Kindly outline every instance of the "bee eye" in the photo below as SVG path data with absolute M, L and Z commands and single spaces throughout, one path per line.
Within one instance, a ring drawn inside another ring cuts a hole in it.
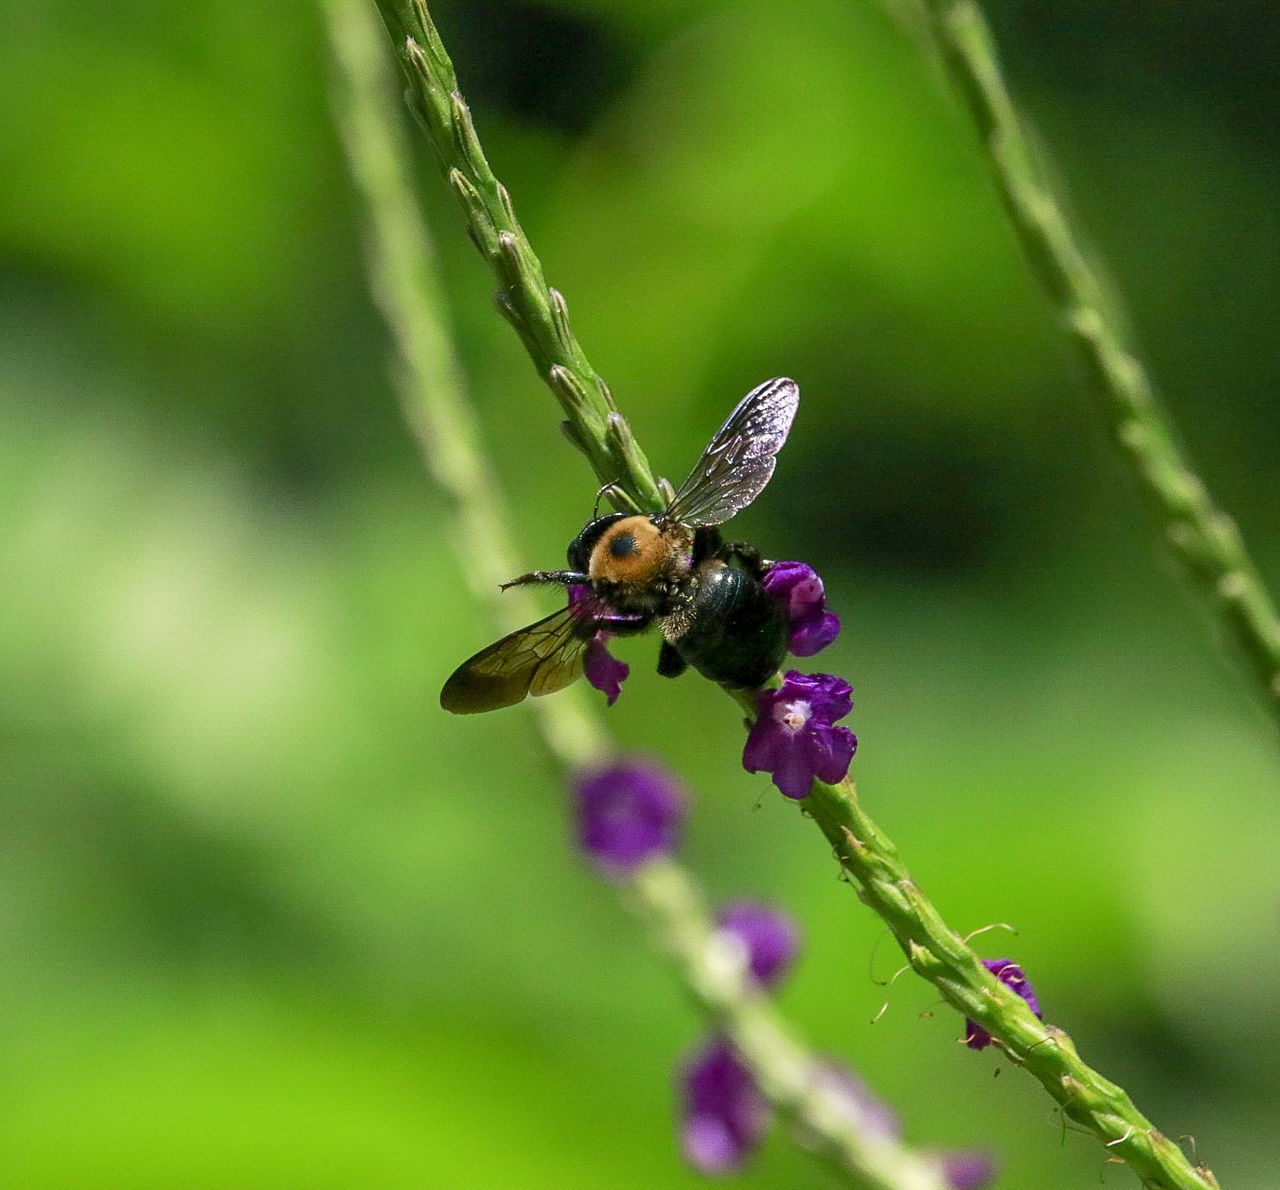
M 612 556 L 619 559 L 628 557 L 636 552 L 636 543 L 634 535 L 630 532 L 623 532 L 612 538 L 609 543 L 609 551 Z

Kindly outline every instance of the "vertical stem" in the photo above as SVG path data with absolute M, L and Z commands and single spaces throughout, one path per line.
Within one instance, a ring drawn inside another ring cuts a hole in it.
M 399 389 L 402 406 L 428 468 L 452 503 L 459 553 L 475 596 L 511 628 L 534 618 L 523 591 L 499 595 L 498 583 L 520 570 L 507 526 L 509 521 L 466 397 L 462 373 L 441 313 L 445 306 L 433 250 L 409 181 L 408 154 L 395 126 L 394 105 L 377 29 L 362 0 L 322 0 L 339 69 L 334 105 L 350 167 L 368 209 L 368 268 L 375 299 L 388 322 L 400 356 Z M 672 859 L 657 859 L 641 867 L 624 887 L 624 900 L 671 959 L 690 994 L 711 1022 L 729 1036 L 768 1099 L 792 1122 L 802 1142 L 854 1185 L 876 1190 L 947 1190 L 944 1168 L 937 1156 L 921 1153 L 851 1115 L 815 1075 L 821 1063 L 798 1041 L 770 1000 L 754 986 L 739 963 L 726 962 L 703 893 L 692 875 Z M 585 708 L 579 691 L 568 690 L 534 702 L 546 751 L 565 772 L 607 761 L 614 748 L 602 726 Z
M 928 26 L 950 76 L 975 123 L 995 181 L 1032 268 L 1081 354 L 1092 384 L 1130 464 L 1164 518 L 1166 537 L 1192 576 L 1199 580 L 1248 658 L 1270 710 L 1280 718 L 1280 619 L 1269 591 L 1232 518 L 1218 507 L 1182 452 L 1173 422 L 1158 398 L 1145 364 L 1126 342 L 1108 301 L 1102 280 L 1083 251 L 1045 173 L 1041 169 L 1001 73 L 992 35 L 976 0 L 925 0 Z
M 1139 1112 L 1123 1089 L 1083 1062 L 1065 1031 L 1041 1023 L 1017 994 L 994 978 L 968 944 L 945 921 L 912 878 L 893 844 L 862 807 L 851 780 L 832 786 L 817 781 L 800 807 L 817 822 L 865 902 L 886 921 L 916 972 L 936 986 L 947 1001 L 998 1039 L 1013 1060 L 1038 1078 L 1067 1115 L 1090 1129 L 1114 1156 L 1127 1161 L 1148 1186 L 1162 1190 L 1215 1190 L 1217 1183 L 1209 1169 L 1192 1166 L 1182 1151 Z M 377 0 L 388 27 L 409 68 L 413 101 L 447 167 L 451 170 L 481 154 L 448 59 L 421 0 Z M 526 241 L 519 251 L 526 264 L 515 277 L 529 290 L 519 300 L 538 298 L 532 280 L 542 274 Z M 472 201 L 450 173 L 456 192 L 461 193 L 474 238 L 492 212 Z M 585 409 L 566 404 L 566 412 L 584 443 L 594 441 L 595 431 Z M 619 455 L 649 484 L 653 480 L 633 439 L 630 452 Z M 483 489 L 465 487 L 454 493 L 457 500 L 486 499 Z M 669 890 L 636 882 L 638 891 L 650 887 L 654 911 Z M 749 1035 L 742 1021 L 729 1028 L 735 1041 Z M 571 696 L 565 691 L 548 702 L 544 715 Z M 739 700 L 750 716 L 756 709 L 751 695 Z M 524 339 L 536 362 L 543 346 Z M 498 202 L 505 210 L 510 204 L 502 190 Z M 630 436 L 615 432 L 617 442 Z M 412 321 L 424 314 L 415 308 Z M 593 399 L 584 383 L 587 403 Z

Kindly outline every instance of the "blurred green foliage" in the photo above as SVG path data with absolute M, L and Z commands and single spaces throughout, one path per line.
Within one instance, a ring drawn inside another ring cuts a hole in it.
M 441 678 L 493 631 L 463 597 L 441 503 L 422 474 L 385 382 L 386 339 L 363 289 L 356 207 L 328 119 L 321 25 L 310 6 L 15 0 L 0 49 L 0 972 L 0 1182 L 22 1188 L 692 1186 L 671 1140 L 671 1064 L 700 1030 L 663 968 L 566 841 L 565 807 L 523 712 L 447 722 L 434 703 Z M 771 555 L 805 557 L 826 575 L 846 631 L 822 662 L 855 682 L 860 789 L 946 916 L 962 928 L 1012 922 L 981 945 L 1025 963 L 1047 1013 L 1170 1134 L 1190 1133 L 1226 1186 L 1273 1187 L 1277 1168 L 1280 782 L 1275 738 L 1204 614 L 1184 596 L 1021 260 L 961 117 L 908 33 L 869 2 L 479 1 L 437 7 L 489 153 L 576 324 L 655 464 L 677 481 L 728 408 L 756 381 L 783 372 L 800 379 L 805 402 L 773 485 L 740 526 Z M 1132 311 L 1134 327 L 1210 486 L 1237 516 L 1269 576 L 1280 581 L 1276 313 L 1280 300 L 1280 138 L 1274 70 L 1280 27 L 1273 4 L 1040 4 L 989 4 L 1015 86 Z M 644 639 L 618 646 L 636 670 L 609 722 L 626 745 L 663 757 L 697 792 L 686 854 L 718 895 L 757 894 L 801 916 L 809 948 L 784 1004 L 818 1047 L 844 1057 L 901 1111 L 912 1142 L 993 1147 L 1011 1187 L 1128 1184 L 1029 1082 L 956 1044 L 960 1023 L 911 978 L 883 987 L 898 963 L 879 926 L 840 882 L 815 832 L 739 764 L 741 730 L 724 700 L 693 679 L 660 683 Z M 460 348 L 533 565 L 552 565 L 588 513 L 595 484 L 558 434 L 556 409 L 491 305 L 489 281 L 424 153 L 422 189 L 448 276 Z M 825 1175 L 778 1139 L 743 1183 L 826 1186 Z

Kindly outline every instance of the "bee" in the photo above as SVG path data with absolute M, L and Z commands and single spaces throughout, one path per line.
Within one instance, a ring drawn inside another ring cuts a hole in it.
M 775 377 L 749 392 L 713 437 L 689 475 L 662 512 L 651 515 L 617 512 L 593 518 L 567 548 L 567 570 L 529 572 L 503 587 L 541 583 L 571 587 L 570 605 L 490 645 L 460 665 L 443 687 L 439 701 L 446 711 L 461 714 L 489 711 L 560 690 L 582 675 L 587 647 L 600 629 L 619 636 L 642 632 L 656 622 L 663 636 L 657 667 L 660 675 L 675 678 L 688 667 L 731 689 L 755 689 L 777 670 L 787 647 L 786 613 L 760 583 L 769 565 L 750 544 L 723 541 L 718 527 L 752 502 L 768 483 L 798 407 L 799 389 L 793 380 Z

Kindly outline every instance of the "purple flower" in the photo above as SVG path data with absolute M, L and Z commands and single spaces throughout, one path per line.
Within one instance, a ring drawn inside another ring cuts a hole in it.
M 995 1159 L 989 1154 L 976 1151 L 958 1151 L 941 1156 L 943 1175 L 950 1190 L 980 1190 L 990 1184 L 995 1174 Z
M 822 674 L 806 675 L 793 670 L 787 672 L 780 689 L 760 691 L 757 700 L 757 718 L 751 729 L 744 749 L 743 764 L 747 772 L 770 771 L 775 785 L 787 796 L 798 800 L 807 796 L 815 776 L 828 783 L 839 782 L 846 774 L 858 740 L 849 728 L 832 724 L 847 714 L 852 709 L 851 686 L 838 677 Z
M 675 850 L 685 809 L 685 795 L 675 780 L 657 765 L 631 760 L 579 775 L 575 782 L 578 836 L 580 844 L 609 878 L 623 879 L 649 859 Z
M 982 960 L 983 964 L 997 980 L 1010 988 L 1023 998 L 1036 1016 L 1042 1018 L 1037 998 L 1030 982 L 1020 965 L 1008 958 Z M 969 1047 L 976 1050 L 985 1049 L 994 1040 L 988 1031 L 967 1017 L 965 1023 L 966 1032 L 964 1039 Z
M 729 935 L 740 945 L 744 953 L 744 962 L 753 978 L 761 987 L 770 988 L 776 986 L 789 969 L 799 947 L 799 931 L 793 920 L 785 914 L 753 901 L 742 900 L 726 904 L 717 915 L 717 927 L 723 933 Z
M 703 1174 L 723 1174 L 738 1169 L 757 1146 L 769 1122 L 770 1111 L 750 1072 L 742 1063 L 727 1040 L 718 1036 L 703 1045 L 685 1064 L 680 1074 L 682 1089 L 681 1136 L 683 1152 L 692 1166 Z
M 817 573 L 804 562 L 780 561 L 773 564 L 764 576 L 763 585 L 767 592 L 785 608 L 789 625 L 789 651 L 796 657 L 814 656 L 833 641 L 840 632 L 840 619 L 827 608 L 824 585 Z
M 607 706 L 612 706 L 621 693 L 621 684 L 629 674 L 629 666 L 612 656 L 607 647 L 609 633 L 606 628 L 600 628 L 593 636 L 587 646 L 584 656 L 584 674 L 589 684 L 607 695 Z M 575 584 L 568 588 L 569 606 L 575 607 L 595 597 L 590 587 L 584 584 Z M 607 623 L 611 621 L 625 622 L 634 621 L 637 617 L 622 615 L 597 615 L 597 621 Z
M 587 645 L 584 660 L 584 674 L 590 685 L 606 694 L 608 706 L 612 706 L 621 693 L 621 684 L 629 674 L 629 666 L 616 658 L 608 651 L 606 644 L 608 633 L 604 630 L 599 630 Z

